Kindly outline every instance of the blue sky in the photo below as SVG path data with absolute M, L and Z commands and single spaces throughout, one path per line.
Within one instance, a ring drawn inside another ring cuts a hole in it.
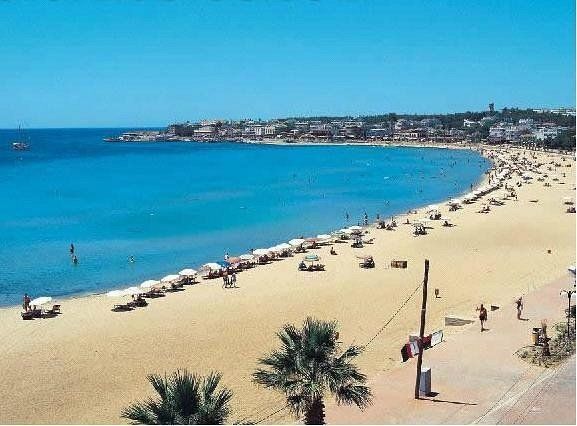
M 498 109 L 507 106 L 575 106 L 575 5 L 573 1 L 488 0 L 480 1 L 422 0 L 418 1 L 308 0 L 90 0 L 82 1 L 0 0 L 0 128 L 14 127 L 23 122 L 29 127 L 84 127 L 164 125 L 174 120 L 209 118 L 266 118 L 300 115 L 353 115 L 392 112 L 432 113 L 482 109 L 492 100 Z

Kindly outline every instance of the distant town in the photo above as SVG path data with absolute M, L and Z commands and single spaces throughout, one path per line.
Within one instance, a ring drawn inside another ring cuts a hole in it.
M 505 108 L 497 112 L 492 103 L 486 111 L 428 115 L 404 114 L 391 113 L 380 115 L 356 117 L 300 117 L 266 120 L 204 120 L 197 122 L 172 123 L 162 130 L 142 130 L 128 132 L 104 139 L 110 142 L 191 141 L 252 141 L 296 143 L 301 142 L 368 142 L 372 141 L 453 143 L 460 142 L 502 144 L 506 143 L 545 146 L 550 148 L 575 149 L 576 108 L 538 109 L 527 109 Z

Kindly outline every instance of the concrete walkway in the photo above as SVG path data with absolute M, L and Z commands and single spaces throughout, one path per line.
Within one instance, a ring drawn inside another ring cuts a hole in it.
M 563 320 L 566 300 L 559 296 L 560 288 L 573 288 L 573 277 L 568 275 L 524 296 L 524 315 L 525 321 L 516 320 L 516 309 L 512 302 L 489 314 L 487 326 L 489 330 L 481 333 L 478 321 L 460 333 L 453 334 L 439 345 L 425 352 L 423 366 L 432 367 L 432 395 L 420 400 L 413 400 L 416 360 L 411 360 L 390 371 L 384 372 L 373 379 L 370 384 L 374 394 L 374 404 L 362 413 L 358 408 L 327 406 L 327 423 L 373 424 L 575 424 L 575 357 L 557 368 L 543 368 L 532 365 L 520 359 L 515 353 L 520 348 L 530 344 L 532 327 L 538 327 L 544 318 L 550 326 Z

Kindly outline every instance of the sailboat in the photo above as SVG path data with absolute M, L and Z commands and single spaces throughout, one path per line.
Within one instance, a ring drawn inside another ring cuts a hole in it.
M 24 151 L 29 150 L 29 145 L 26 140 L 24 136 L 23 131 L 19 125 L 18 130 L 18 139 L 12 142 L 12 149 L 15 150 L 20 151 Z

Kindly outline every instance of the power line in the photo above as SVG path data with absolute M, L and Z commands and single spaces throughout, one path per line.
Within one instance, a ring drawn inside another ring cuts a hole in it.
M 279 409 L 256 421 L 255 424 L 259 424 L 261 423 L 284 410 L 289 407 L 289 406 L 288 402 L 286 405 Z
M 420 288 L 423 284 L 423 282 L 421 282 L 414 290 L 398 309 L 397 309 L 389 319 L 365 345 L 365 347 L 369 346 L 385 329 L 393 320 L 398 314 L 407 304 L 412 298 Z

